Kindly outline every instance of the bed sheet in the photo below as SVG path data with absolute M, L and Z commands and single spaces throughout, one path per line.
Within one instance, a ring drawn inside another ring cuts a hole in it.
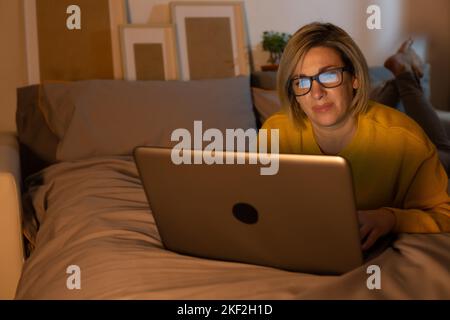
M 241 263 L 210 260 L 178 254 L 165 249 L 162 244 L 132 157 L 101 157 L 55 164 L 30 177 L 30 197 L 40 226 L 36 238 L 35 248 L 25 263 L 16 294 L 16 299 L 450 299 L 450 234 L 400 234 L 382 253 L 355 270 L 339 276 L 327 276 L 290 272 L 272 268 Z M 381 289 L 369 290 L 366 283 L 370 275 L 366 272 L 369 265 L 378 265 L 381 269 Z M 79 266 L 81 273 L 80 289 L 69 290 L 66 284 L 69 276 L 66 269 L 72 265 Z

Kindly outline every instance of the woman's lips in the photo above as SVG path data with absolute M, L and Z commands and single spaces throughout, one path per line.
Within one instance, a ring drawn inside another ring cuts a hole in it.
M 325 103 L 327 104 L 320 105 L 316 105 L 312 107 L 312 110 L 315 112 L 319 113 L 326 112 L 332 108 L 333 107 L 333 103 Z

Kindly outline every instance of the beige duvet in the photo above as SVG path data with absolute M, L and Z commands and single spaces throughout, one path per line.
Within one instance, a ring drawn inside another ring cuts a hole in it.
M 384 252 L 362 266 L 342 276 L 321 276 L 283 271 L 271 268 L 239 263 L 217 261 L 185 256 L 165 250 L 162 245 L 135 166 L 131 157 L 109 157 L 71 162 L 64 162 L 49 167 L 31 178 L 36 185 L 32 190 L 33 205 L 40 223 L 35 249 L 25 264 L 17 292 L 17 299 L 411 299 L 450 299 L 450 234 L 423 235 L 401 234 Z M 367 267 L 374 264 L 381 268 L 381 289 L 369 290 L 367 286 Z M 80 267 L 80 289 L 68 290 L 67 279 L 72 275 L 65 272 L 72 264 Z

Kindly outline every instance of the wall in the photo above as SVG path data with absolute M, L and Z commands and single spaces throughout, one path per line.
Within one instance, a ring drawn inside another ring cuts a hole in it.
M 432 66 L 432 102 L 437 108 L 450 110 L 450 41 L 449 37 L 450 23 L 450 0 L 338 0 L 244 0 L 247 21 L 248 37 L 253 57 L 253 65 L 256 70 L 267 61 L 268 53 L 262 51 L 261 42 L 262 31 L 269 30 L 282 31 L 292 33 L 301 25 L 315 20 L 328 21 L 338 24 L 348 31 L 362 49 L 370 65 L 381 65 L 385 58 L 396 50 L 401 41 L 412 35 L 428 36 L 429 53 L 428 59 Z M 27 84 L 25 52 L 25 44 L 23 9 L 23 0 L 0 0 L 0 38 L 2 45 L 0 52 L 0 131 L 15 131 L 16 88 Z M 129 0 L 129 20 L 134 23 L 166 23 L 171 21 L 167 4 L 170 0 Z M 366 9 L 369 4 L 378 4 L 382 11 L 382 30 L 369 31 L 365 25 Z
M 421 0 L 404 0 L 404 16 L 402 28 L 406 34 L 411 34 L 424 35 L 429 37 L 428 47 L 429 51 L 428 60 L 430 62 L 432 70 L 431 88 L 432 96 L 431 98 L 433 105 L 441 109 L 450 110 L 450 1 L 446 0 L 435 0 L 431 1 Z
M 16 100 L 16 88 L 25 85 L 27 81 L 25 59 L 25 48 L 24 27 L 22 1 L 0 0 L 0 39 L 1 43 L 0 58 L 0 131 L 16 132 L 15 120 Z
M 323 0 L 244 0 L 250 44 L 253 54 L 255 69 L 259 68 L 261 64 L 265 64 L 269 54 L 262 51 L 261 38 L 263 31 L 272 30 L 292 33 L 304 24 L 314 21 L 328 21 L 336 24 L 347 30 L 364 51 L 370 65 L 380 64 L 382 60 L 380 53 L 389 51 L 393 43 L 398 42 L 402 0 L 397 1 L 387 0 L 341 0 L 337 1 Z M 130 17 L 132 23 L 170 23 L 170 15 L 168 6 L 169 0 L 129 0 Z M 383 30 L 367 30 L 366 25 L 366 7 L 371 4 L 379 4 L 382 11 L 382 24 Z M 211 0 L 220 2 L 222 0 Z

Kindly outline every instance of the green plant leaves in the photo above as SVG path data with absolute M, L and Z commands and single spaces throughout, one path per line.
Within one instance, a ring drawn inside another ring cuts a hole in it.
M 290 34 L 277 32 L 273 31 L 263 31 L 263 38 L 262 45 L 264 51 L 270 51 L 270 57 L 268 62 L 274 64 L 278 64 L 282 54 L 285 47 L 291 36 Z

